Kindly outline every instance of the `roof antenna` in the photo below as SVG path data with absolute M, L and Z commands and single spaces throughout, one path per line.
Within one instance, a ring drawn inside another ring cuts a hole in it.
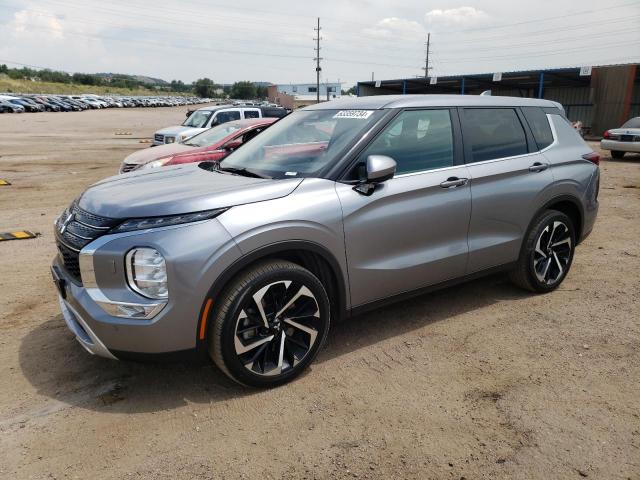
M 483 96 L 491 96 L 491 90 L 487 90 L 483 91 L 480 95 Z

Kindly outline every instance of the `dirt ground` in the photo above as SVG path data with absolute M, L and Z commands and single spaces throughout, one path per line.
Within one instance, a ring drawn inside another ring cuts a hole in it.
M 237 387 L 211 365 L 125 363 L 92 357 L 76 342 L 62 320 L 48 266 L 55 253 L 52 225 L 57 215 L 91 183 L 116 172 L 119 162 L 157 129 L 183 120 L 186 107 L 92 111 L 79 113 L 0 115 L 0 175 L 14 184 L 0 189 L 0 231 L 26 229 L 42 233 L 36 240 L 0 241 L 0 479 L 126 478 L 185 479 L 287 478 L 544 479 L 640 479 L 640 156 L 603 161 L 599 217 L 593 234 L 578 248 L 571 273 L 558 291 L 540 297 L 512 288 L 503 276 L 493 276 L 415 299 L 334 326 L 327 345 L 312 368 L 294 383 L 266 392 Z

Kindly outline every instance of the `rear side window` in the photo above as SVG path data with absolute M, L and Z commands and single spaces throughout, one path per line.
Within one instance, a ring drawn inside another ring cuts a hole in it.
M 525 117 L 525 118 L 531 129 L 538 149 L 541 150 L 553 143 L 553 136 L 548 119 L 544 111 L 539 107 L 522 107 L 521 109 Z
M 245 109 L 244 114 L 245 119 L 254 118 L 260 118 L 260 114 L 258 111 L 254 110 L 246 110 Z
M 474 109 L 465 108 L 463 112 L 464 141 L 471 147 L 472 162 L 477 162 L 508 157 L 525 154 L 528 152 L 525 132 L 515 110 L 511 108 L 496 108 L 486 109 L 482 108 Z

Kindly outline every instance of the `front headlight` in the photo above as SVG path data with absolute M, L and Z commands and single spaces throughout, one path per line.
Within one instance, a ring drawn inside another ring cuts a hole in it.
M 111 232 L 116 233 L 162 227 L 206 220 L 214 218 L 228 209 L 226 208 L 217 209 L 185 214 L 160 217 L 155 217 L 132 219 L 127 220 L 118 226 L 112 229 Z
M 166 264 L 163 256 L 156 249 L 145 247 L 143 248 L 136 248 L 128 252 L 125 259 L 128 285 L 135 291 L 146 297 L 154 299 L 166 299 L 168 295 Z
M 174 143 L 176 139 L 177 138 L 173 137 L 165 136 L 165 140 L 164 138 L 166 144 Z
M 167 158 L 165 159 L 164 159 L 152 161 L 142 165 L 140 168 L 143 169 L 156 168 L 164 166 L 171 158 Z

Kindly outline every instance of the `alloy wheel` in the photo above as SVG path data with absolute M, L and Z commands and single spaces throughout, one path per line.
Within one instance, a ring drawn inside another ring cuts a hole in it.
M 570 230 L 565 223 L 556 220 L 551 224 L 546 225 L 538 237 L 533 257 L 533 265 L 535 274 L 538 281 L 546 285 L 553 285 L 561 279 L 567 270 L 571 257 L 573 247 Z
M 280 280 L 264 286 L 246 299 L 236 319 L 234 338 L 235 352 L 243 366 L 254 374 L 269 376 L 279 375 L 288 371 L 295 367 L 307 356 L 316 342 L 321 328 L 319 306 L 315 297 L 308 287 L 299 282 L 288 280 Z

